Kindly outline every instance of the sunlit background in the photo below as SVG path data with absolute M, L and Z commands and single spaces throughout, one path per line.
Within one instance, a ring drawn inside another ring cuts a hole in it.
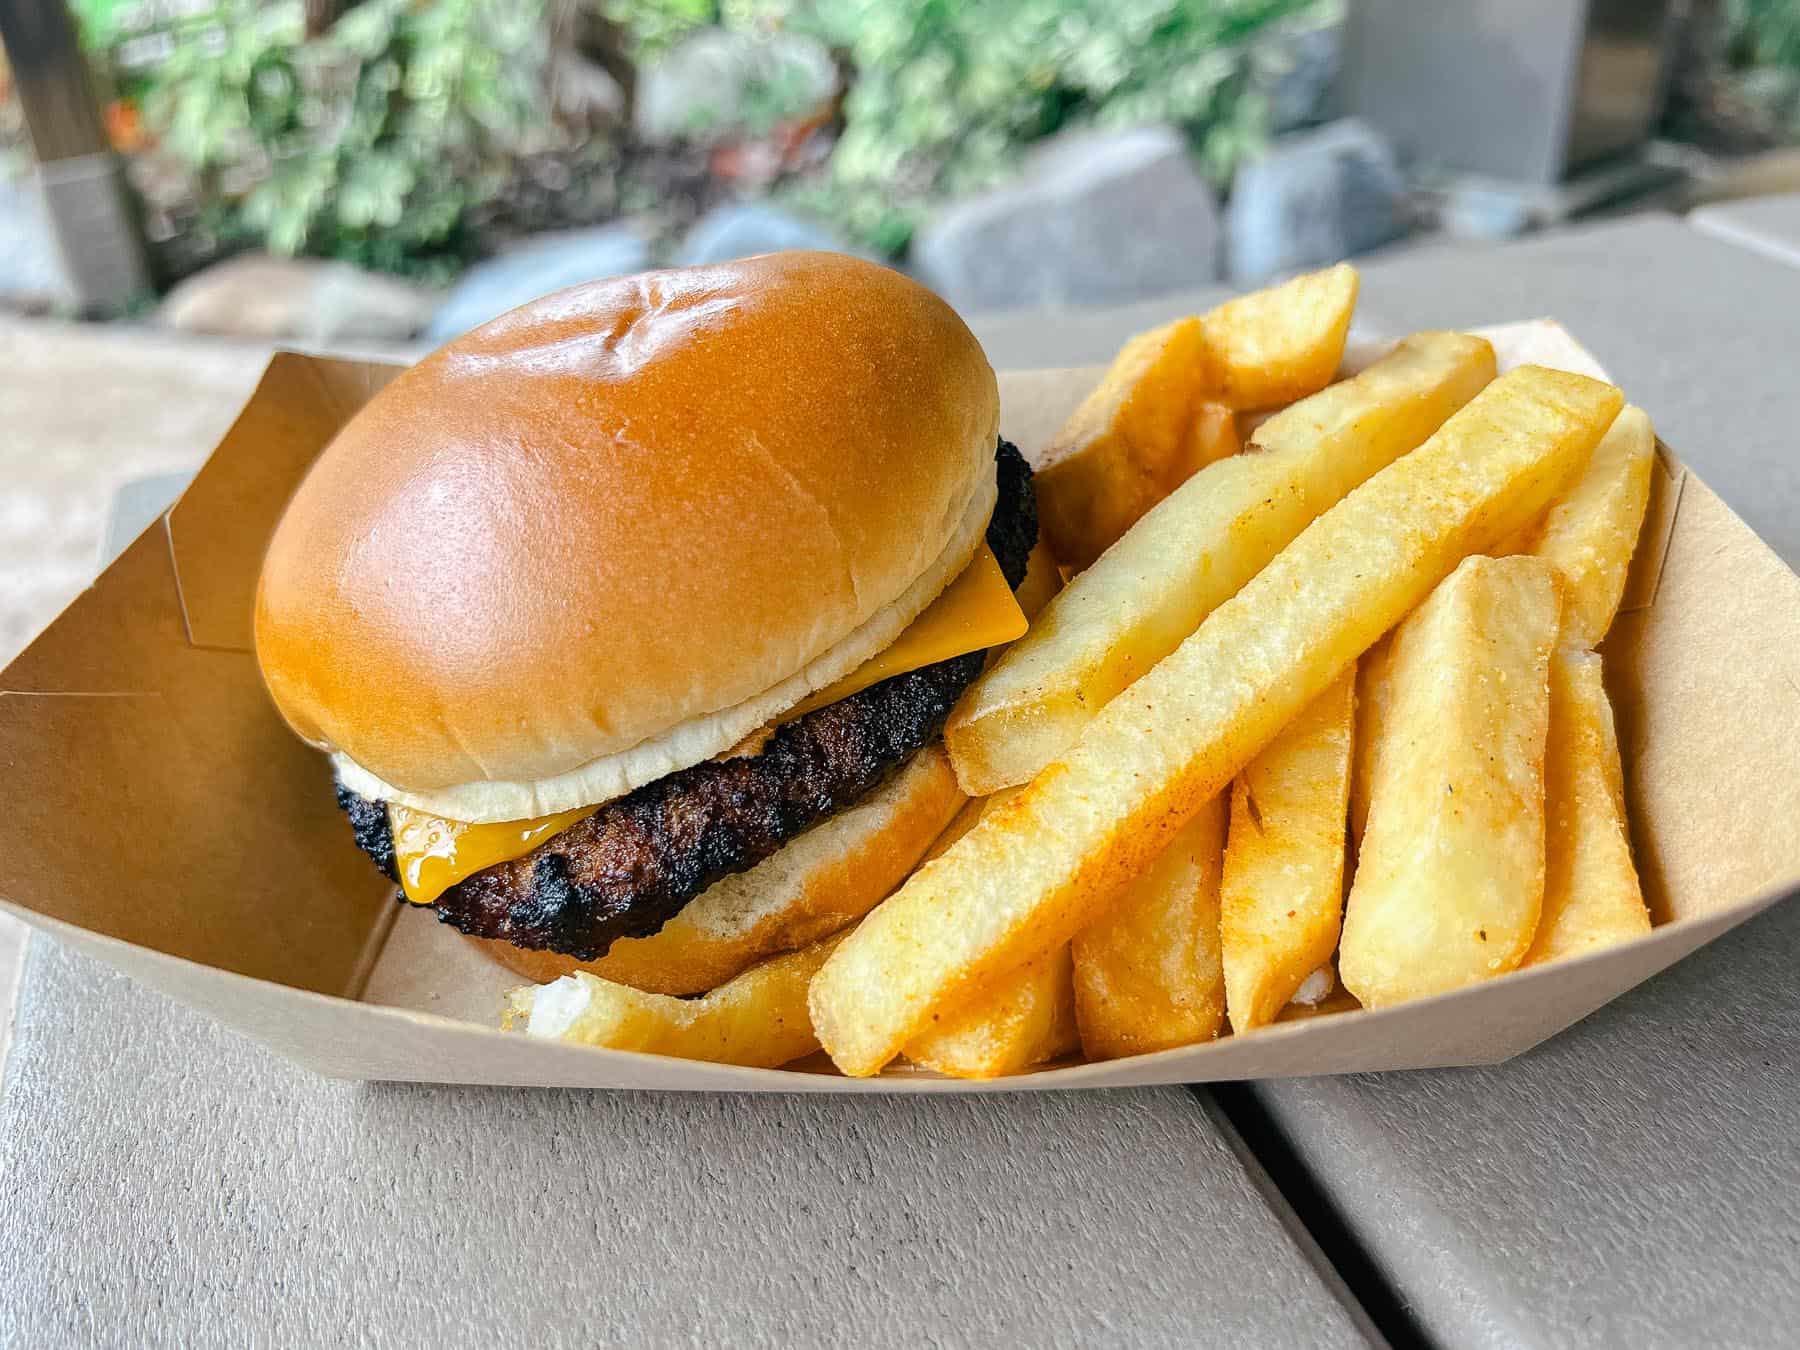
M 1248 283 L 1324 260 L 1444 234 L 1501 237 L 1592 214 L 1741 191 L 1740 180 L 1800 186 L 1800 170 L 1771 151 L 1800 138 L 1800 3 L 1784 0 L 1547 5 L 1475 0 L 1425 6 L 1398 0 L 326 0 L 16 0 L 0 8 L 11 73 L 0 75 L 0 304 L 15 310 L 143 319 L 252 337 L 400 339 L 447 336 L 536 293 L 588 277 L 799 245 L 851 249 L 907 266 L 966 309 L 1101 304 L 1220 279 Z

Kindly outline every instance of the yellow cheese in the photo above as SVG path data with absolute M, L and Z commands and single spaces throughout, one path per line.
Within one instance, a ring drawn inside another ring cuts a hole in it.
M 1024 634 L 1029 624 L 991 549 L 983 541 L 968 567 L 906 628 L 895 642 L 841 679 L 808 697 L 776 720 L 786 722 L 843 699 L 883 680 L 973 651 L 1012 642 Z
M 421 905 L 430 904 L 448 888 L 482 870 L 524 855 L 553 835 L 593 814 L 599 808 L 590 806 L 535 819 L 481 824 L 455 821 L 390 802 L 388 809 L 402 889 L 408 901 Z
M 790 709 L 779 720 L 785 722 L 899 674 L 970 652 L 1010 642 L 1023 635 L 1028 623 L 991 550 L 983 543 L 966 569 L 903 631 L 897 641 L 843 678 Z M 450 887 L 476 873 L 526 854 L 550 837 L 594 813 L 597 807 L 586 807 L 541 818 L 489 824 L 459 822 L 392 803 L 388 809 L 403 893 L 412 904 L 429 905 Z

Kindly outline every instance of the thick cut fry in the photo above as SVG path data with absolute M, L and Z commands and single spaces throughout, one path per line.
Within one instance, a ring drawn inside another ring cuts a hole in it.
M 1069 953 L 1067 945 L 998 979 L 953 1010 L 935 1014 L 930 1028 L 907 1045 L 904 1056 L 917 1064 L 954 1077 L 990 1078 L 1020 1071 L 1070 1053 L 1078 1047 Z M 1017 790 L 1007 790 L 988 798 L 970 801 L 926 856 L 926 862 L 940 855 L 973 826 L 987 808 L 1009 800 Z
M 1537 514 L 1578 472 L 1623 402 L 1616 388 L 1584 377 L 1527 365 L 1496 380 L 1419 449 L 1383 470 L 1321 517 L 1174 652 L 1105 709 L 1069 751 L 873 912 L 815 976 L 809 1001 L 820 1039 L 843 1071 L 872 1075 L 924 1026 L 934 1008 L 1061 944 L 1098 916 L 1187 820 L 1376 639 L 1423 599 L 1465 556 L 1492 546 Z
M 1345 672 L 1240 773 L 1232 787 L 1229 834 L 1224 858 L 1221 900 L 1221 936 L 1226 1001 L 1233 1030 L 1240 1033 L 1271 1022 L 1336 949 L 1342 914 L 1347 797 L 1349 789 L 1356 679 L 1354 670 Z
M 1109 908 L 1073 939 L 1075 1006 L 1083 1051 L 1090 1060 L 1117 1058 L 1215 1039 L 1223 1022 L 1225 994 L 1220 952 L 1220 875 L 1225 833 L 1225 804 L 1222 796 L 1208 801 L 1177 833 L 1148 869 L 1120 893 Z
M 936 1016 L 929 1029 L 906 1044 L 905 1057 L 915 1063 L 953 1077 L 985 1079 L 1015 1073 L 1063 1057 L 1078 1048 L 1070 949 L 1066 944 L 1007 975 L 969 1003 Z
M 1212 310 L 1202 320 L 1202 331 L 1217 392 L 1233 407 L 1246 410 L 1268 409 L 1297 401 L 1325 387 L 1334 377 L 1342 358 L 1358 292 L 1359 276 L 1352 265 L 1341 263 L 1323 271 L 1300 276 L 1277 286 L 1239 297 Z
M 807 985 L 843 936 L 838 934 L 755 966 L 701 997 L 687 999 L 647 993 L 579 971 L 548 984 L 513 990 L 508 996 L 509 1021 L 523 1017 L 528 1035 L 578 1044 L 756 1067 L 777 1067 L 814 1052 L 819 1047 L 807 1010 Z
M 1134 337 L 1120 350 L 1100 385 L 1087 397 L 1053 441 L 1034 457 L 1035 485 L 1045 537 L 1062 563 L 1083 569 L 1159 499 L 1185 480 L 1205 459 L 1201 406 L 1209 382 L 1199 317 L 1188 317 Z
M 1358 663 L 1354 746 L 1349 808 L 1350 842 L 1359 846 L 1366 824 L 1370 786 L 1373 778 L 1375 758 L 1386 723 L 1391 683 L 1388 677 L 1392 646 L 1392 633 L 1372 646 Z
M 1464 986 L 1516 968 L 1532 943 L 1544 895 L 1544 758 L 1549 715 L 1548 664 L 1560 621 L 1559 581 L 1548 563 L 1529 556 L 1469 558 L 1401 626 L 1394 637 L 1385 738 L 1377 753 L 1368 819 L 1347 904 L 1339 960 L 1339 979 L 1367 1007 L 1378 1008 Z
M 1035 618 L 1063 587 L 1060 570 L 1055 558 L 1044 541 L 1040 540 L 1030 552 L 1025 576 L 1015 594 L 1018 604 L 1028 619 Z
M 1536 965 L 1622 942 L 1649 932 L 1651 925 L 1633 862 L 1626 820 L 1623 775 L 1611 708 L 1602 681 L 1601 656 L 1564 647 L 1553 655 L 1550 665 L 1550 719 L 1545 768 L 1546 857 L 1544 903 L 1537 931 L 1523 965 Z
M 1209 464 L 1238 453 L 1242 445 L 1237 413 L 1228 405 L 1217 401 L 1202 402 L 1196 413 L 1189 472 L 1180 481 Z
M 1425 333 L 1412 336 L 1370 369 L 1283 412 L 1260 428 L 1251 452 L 1209 466 L 1154 509 L 1043 611 L 1030 630 L 969 691 L 946 726 L 946 744 L 964 790 L 977 795 L 1027 781 L 1065 752 L 1105 705 L 1164 657 L 1319 515 L 1372 475 L 1419 445 L 1494 378 L 1494 355 L 1488 342 L 1461 334 Z
M 1647 508 L 1654 460 L 1654 434 L 1649 417 L 1634 405 L 1625 408 L 1595 450 L 1589 466 L 1567 495 L 1553 506 L 1519 551 L 1533 553 L 1554 565 L 1565 583 L 1564 641 L 1583 648 L 1597 646 L 1605 636 L 1621 602 L 1630 566 Z

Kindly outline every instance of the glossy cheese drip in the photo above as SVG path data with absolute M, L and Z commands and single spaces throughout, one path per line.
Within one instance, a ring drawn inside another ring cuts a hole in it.
M 890 677 L 970 652 L 1011 642 L 1024 634 L 1028 622 L 989 547 L 983 542 L 968 567 L 904 630 L 895 642 L 848 675 L 796 705 L 778 720 L 785 722 L 849 696 Z M 523 856 L 554 835 L 594 813 L 596 805 L 534 819 L 484 824 L 459 822 L 392 803 L 388 808 L 403 893 L 412 904 L 429 905 L 450 887 L 486 868 Z
M 402 889 L 409 902 L 422 905 L 431 903 L 448 888 L 482 870 L 524 855 L 553 835 L 593 814 L 599 808 L 590 806 L 535 819 L 492 823 L 462 823 L 390 802 L 388 809 Z
M 987 543 L 981 543 L 968 567 L 904 630 L 896 641 L 844 677 L 804 699 L 777 719 L 778 725 L 838 701 L 889 678 L 970 652 L 1012 642 L 1024 634 L 1029 623 Z

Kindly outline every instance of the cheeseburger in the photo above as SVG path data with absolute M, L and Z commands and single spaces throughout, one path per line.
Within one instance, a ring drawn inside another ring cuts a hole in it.
M 982 669 L 986 650 L 1024 632 L 1020 583 L 1046 584 L 1028 467 L 998 432 L 997 381 L 974 337 L 947 304 L 895 271 L 840 255 L 798 252 L 599 282 L 547 296 L 467 334 L 398 376 L 346 425 L 297 490 L 270 542 L 255 605 L 256 656 L 277 707 L 296 733 L 328 754 L 353 837 L 413 905 L 427 906 L 518 973 L 545 981 L 579 968 L 660 993 L 708 990 L 759 959 L 852 924 L 904 878 L 963 803 L 938 737 L 949 710 Z

